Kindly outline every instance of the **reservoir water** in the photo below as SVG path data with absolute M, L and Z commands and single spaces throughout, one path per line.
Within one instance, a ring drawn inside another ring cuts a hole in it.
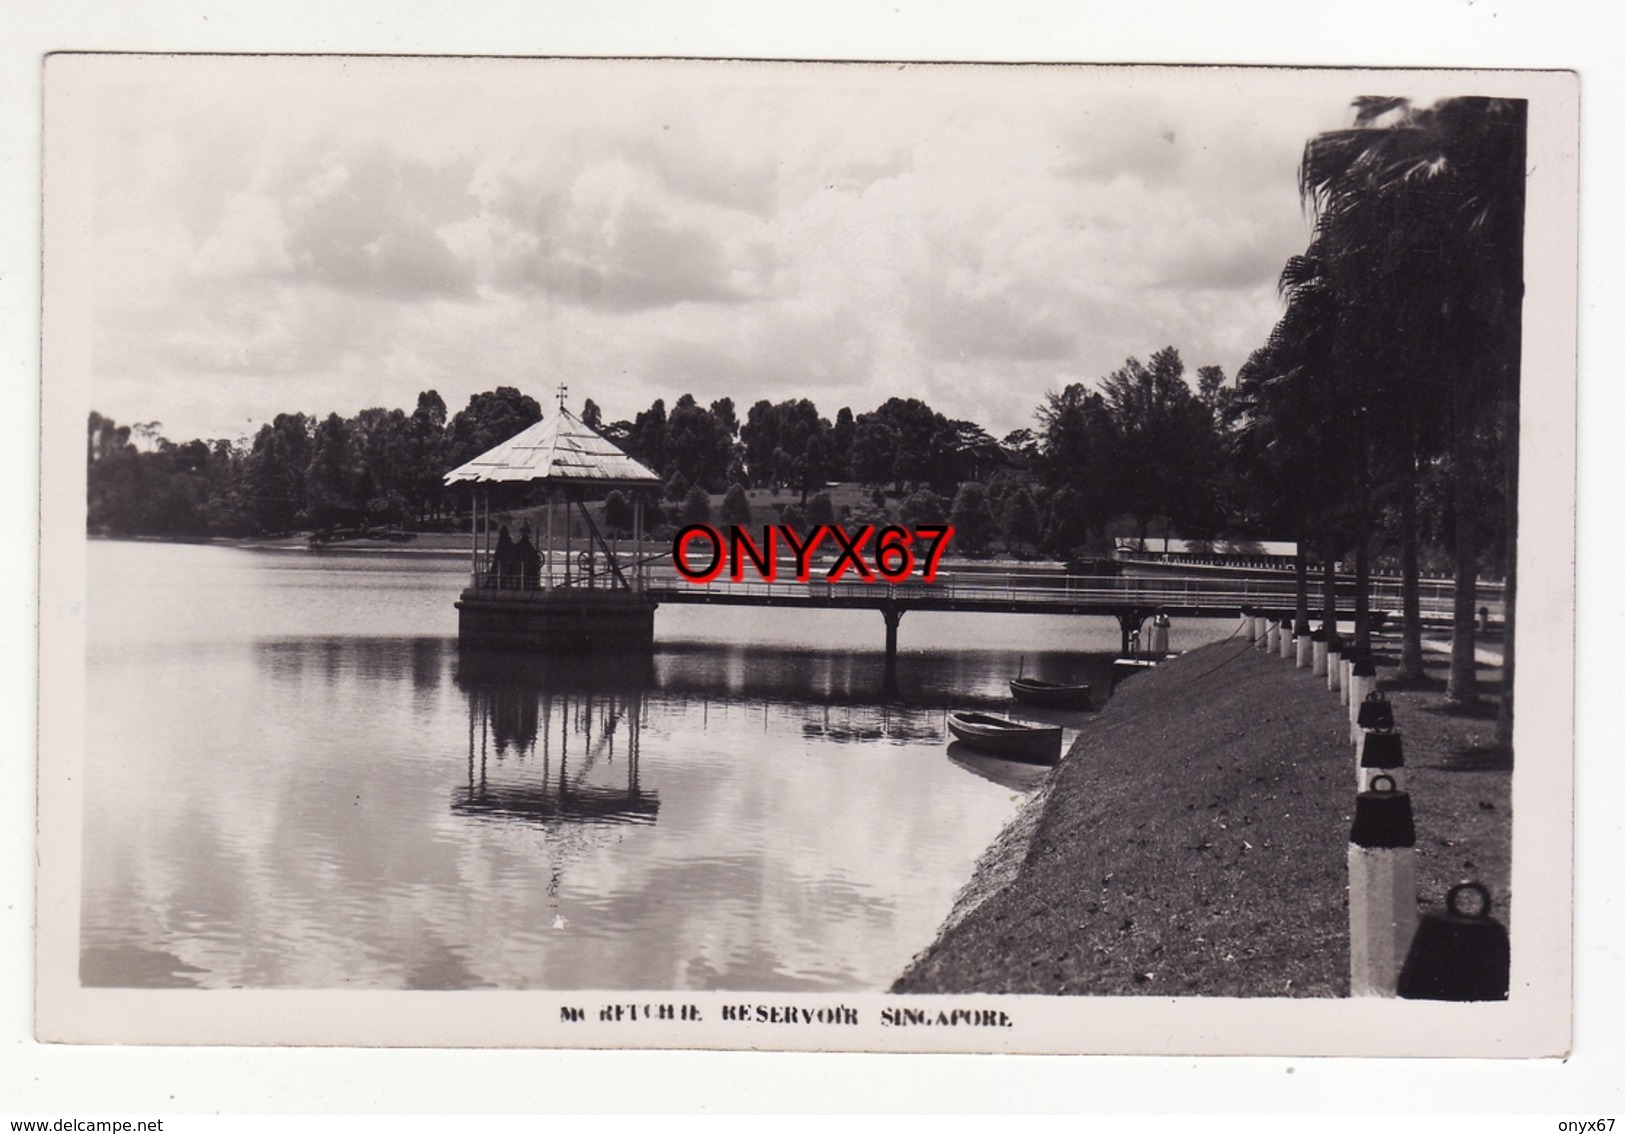
M 882 698 L 883 626 L 877 613 L 679 606 L 659 610 L 652 657 L 554 660 L 458 651 L 453 603 L 466 577 L 462 559 L 91 541 L 89 563 L 81 978 L 86 985 L 121 987 L 883 990 L 931 939 L 979 856 L 1035 786 L 1042 773 L 950 749 L 944 715 L 951 706 L 1009 709 L 1007 682 L 1016 672 L 1107 687 L 1119 631 L 1113 619 L 912 612 L 901 622 L 897 696 Z M 1229 635 L 1233 621 L 1175 623 L 1175 650 Z M 1066 715 L 1068 745 L 1088 716 Z

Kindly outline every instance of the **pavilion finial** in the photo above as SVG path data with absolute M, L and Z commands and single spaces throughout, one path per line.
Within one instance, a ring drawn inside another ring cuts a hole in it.
M 568 388 L 566 383 L 560 383 L 558 390 L 558 403 L 560 408 L 564 408 L 566 403 Z

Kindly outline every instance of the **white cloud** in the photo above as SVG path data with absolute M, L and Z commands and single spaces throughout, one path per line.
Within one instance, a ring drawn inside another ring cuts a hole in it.
M 737 222 L 728 225 L 679 207 L 641 170 L 621 161 L 610 161 L 585 168 L 564 193 L 528 194 L 514 178 L 507 179 L 501 199 L 490 206 L 506 212 L 491 219 L 504 238 L 489 240 L 490 274 L 486 284 L 499 289 L 534 289 L 558 301 L 617 311 L 632 311 L 691 302 L 738 302 L 760 294 L 771 271 L 771 260 L 759 244 L 737 237 Z
M 463 294 L 473 283 L 470 267 L 455 256 L 416 198 L 415 187 L 428 182 L 417 163 L 403 161 L 378 145 L 363 149 L 325 153 L 316 158 L 285 203 L 285 246 L 294 274 L 337 289 L 404 300 Z
M 997 434 L 1027 423 L 1045 388 L 1102 377 L 1129 356 L 1176 344 L 1191 367 L 1215 361 L 1233 372 L 1274 322 L 1274 276 L 1307 237 L 1293 178 L 1306 136 L 1340 121 L 1350 93 L 1329 78 L 1086 71 L 658 64 L 227 61 L 161 67 L 108 95 L 96 146 L 96 407 L 121 419 L 163 419 L 172 433 L 228 434 L 236 422 L 273 413 L 412 404 L 419 389 L 437 387 L 453 407 L 500 380 L 544 397 L 562 377 L 617 417 L 690 389 L 702 399 L 813 396 L 828 415 L 844 403 L 863 410 L 894 394 L 926 397 L 948 415 L 976 418 Z
M 1107 183 L 1126 178 L 1143 185 L 1167 185 L 1180 175 L 1188 160 L 1190 142 L 1180 145 L 1179 117 L 1158 98 L 1120 96 L 1101 100 L 1079 107 L 1060 130 L 1056 171 L 1063 177 L 1088 182 Z

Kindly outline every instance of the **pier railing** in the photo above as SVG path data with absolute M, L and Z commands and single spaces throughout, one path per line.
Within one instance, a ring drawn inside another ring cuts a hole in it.
M 944 572 L 931 584 L 913 580 L 898 584 L 844 578 L 833 583 L 816 577 L 808 582 L 718 579 L 698 585 L 679 578 L 673 570 L 651 569 L 646 588 L 659 601 L 696 603 L 873 607 L 889 601 L 917 607 L 946 609 L 997 606 L 1034 612 L 1079 613 L 1116 611 L 1128 607 L 1232 614 L 1244 606 L 1290 609 L 1297 599 L 1293 580 L 1220 578 L 1075 576 L 1051 572 L 994 571 Z M 1423 616 L 1446 619 L 1453 613 L 1454 589 L 1449 583 L 1423 583 L 1420 598 Z M 1398 581 L 1374 580 L 1370 588 L 1371 609 L 1400 612 L 1402 591 Z M 1479 601 L 1498 620 L 1502 606 L 1499 588 L 1486 588 Z M 1339 607 L 1352 615 L 1354 604 L 1353 583 L 1338 581 Z M 1318 584 L 1310 590 L 1310 607 L 1318 610 L 1321 592 Z
M 1164 608 L 1171 613 L 1231 614 L 1247 606 L 1287 611 L 1296 604 L 1296 584 L 1290 575 L 1251 577 L 1234 575 L 1157 573 L 1116 575 L 1083 575 L 1042 568 L 1000 570 L 996 565 L 956 565 L 943 569 L 933 582 L 862 580 L 852 571 L 833 583 L 822 577 L 828 564 L 816 564 L 808 583 L 793 581 L 789 562 L 780 562 L 780 579 L 772 582 L 752 577 L 736 582 L 723 575 L 705 584 L 694 584 L 678 576 L 666 554 L 625 558 L 619 580 L 603 557 L 584 552 L 568 559 L 541 557 L 538 574 L 521 574 L 513 564 L 501 573 L 485 556 L 477 559 L 472 584 L 477 588 L 512 590 L 628 587 L 663 602 L 872 608 L 890 603 L 925 609 L 1004 609 L 1027 612 L 1084 613 Z M 1419 586 L 1421 614 L 1430 621 L 1447 620 L 1453 615 L 1454 586 L 1451 580 L 1425 579 Z M 1397 616 L 1402 608 L 1402 584 L 1397 578 L 1378 576 L 1369 581 L 1370 608 Z M 1480 583 L 1476 603 L 1496 622 L 1503 618 L 1503 587 L 1496 583 Z M 1340 612 L 1351 616 L 1355 605 L 1355 583 L 1339 575 L 1337 589 Z M 1311 618 L 1317 617 L 1322 590 L 1318 576 L 1310 586 Z

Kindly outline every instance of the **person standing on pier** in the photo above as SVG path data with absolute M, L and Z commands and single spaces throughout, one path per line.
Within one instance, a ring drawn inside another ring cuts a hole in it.
M 500 528 L 497 544 L 493 554 L 492 565 L 497 589 L 511 589 L 517 586 L 517 564 L 515 559 L 516 549 L 507 527 L 504 523 Z
M 512 551 L 516 563 L 520 589 L 535 590 L 538 586 L 540 563 L 540 555 L 532 540 L 532 530 L 528 521 L 522 525 L 520 538 Z

